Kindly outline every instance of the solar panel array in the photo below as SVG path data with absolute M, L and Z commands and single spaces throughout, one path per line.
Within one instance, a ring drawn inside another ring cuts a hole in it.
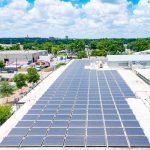
M 88 60 L 75 60 L 62 74 L 27 113 L 10 132 L 8 136 L 3 140 L 0 146 L 7 146 L 26 147 L 35 146 L 39 147 L 60 146 L 96 146 L 107 147 L 118 146 L 133 147 L 131 146 L 149 147 L 150 145 L 148 140 L 130 108 L 125 99 L 125 97 L 134 97 L 134 94 L 122 78 L 117 71 L 111 70 L 100 71 L 84 69 L 84 66 L 90 63 Z

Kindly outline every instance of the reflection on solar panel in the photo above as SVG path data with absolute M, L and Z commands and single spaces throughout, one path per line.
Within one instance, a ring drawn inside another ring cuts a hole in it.
M 72 63 L 70 67 L 65 70 L 62 74 L 54 83 L 44 94 L 28 112 L 18 124 L 12 129 L 7 137 L 2 141 L 1 146 L 44 146 L 42 147 L 51 146 L 102 146 L 106 147 L 113 146 L 121 146 L 130 147 L 134 146 L 149 147 L 150 144 L 143 131 L 130 108 L 125 99 L 127 97 L 134 97 L 134 94 L 125 82 L 118 73 L 117 71 L 111 70 L 100 71 L 92 70 L 88 70 L 84 69 L 84 66 L 90 63 L 88 60 L 77 60 Z

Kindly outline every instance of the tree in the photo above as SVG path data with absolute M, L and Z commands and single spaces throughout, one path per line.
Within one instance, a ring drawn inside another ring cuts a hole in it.
M 36 83 L 40 80 L 40 76 L 35 68 L 28 68 L 27 73 L 28 71 L 27 78 L 28 82 L 31 83 Z
M 31 43 L 26 43 L 28 42 L 24 43 L 23 44 L 24 49 L 28 49 L 29 50 L 31 49 L 34 50 L 39 48 L 36 48 L 36 43 L 35 42 Z
M 1 94 L 3 97 L 7 97 L 11 95 L 12 93 L 13 95 L 14 87 L 13 86 L 9 84 L 10 83 L 6 81 L 2 81 L 0 85 L 0 90 Z
M 104 50 L 94 50 L 91 52 L 91 56 L 106 56 L 107 54 L 108 53 Z
M 92 41 L 90 45 L 91 50 L 92 49 L 96 49 L 97 48 L 96 45 L 97 42 L 96 41 Z
M 12 110 L 12 106 L 10 105 L 0 105 L 0 125 L 2 125 L 5 121 L 11 117 L 13 113 Z
M 20 73 L 18 74 L 16 74 L 13 79 L 16 84 L 17 88 L 21 89 L 23 87 L 27 85 L 26 83 L 27 79 L 27 75 Z
M 60 51 L 59 47 L 52 47 L 52 53 L 53 55 L 57 55 L 58 51 Z
M 4 51 L 4 47 L 0 45 L 0 51 Z
M 5 65 L 4 61 L 0 60 L 0 72 L 5 66 Z
M 78 59 L 86 58 L 87 56 L 86 52 L 84 51 L 79 51 L 77 54 Z
M 41 49 L 45 50 L 49 50 L 48 51 L 50 54 L 52 50 L 52 43 L 50 42 L 46 42 L 44 43 L 43 44 L 43 48 Z
M 125 40 L 110 39 L 103 39 L 99 41 L 98 41 L 96 45 L 97 45 L 97 49 L 101 50 L 105 50 L 105 51 L 110 53 L 111 54 L 119 54 L 123 52 L 124 50 L 124 45 L 123 47 L 124 41 Z
M 8 48 L 11 50 L 20 50 L 20 44 L 16 44 L 14 45 L 13 45 L 10 47 Z
M 150 47 L 150 41 L 145 39 L 138 39 L 134 41 L 129 43 L 128 45 L 128 49 L 129 48 L 135 51 L 140 52 L 138 51 L 148 50 Z

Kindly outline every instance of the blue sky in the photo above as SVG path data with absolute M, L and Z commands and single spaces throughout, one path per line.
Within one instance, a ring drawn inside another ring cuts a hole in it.
M 147 0 L 0 0 L 0 37 L 24 37 L 28 35 L 32 37 L 59 37 L 63 38 L 67 35 L 72 38 L 121 38 L 144 37 L 150 37 L 149 32 L 150 34 L 150 19 L 150 4 Z
M 67 2 L 70 1 L 74 4 L 84 4 L 88 2 L 90 0 L 63 0 Z M 137 4 L 139 0 L 128 0 L 130 1 L 134 4 Z M 27 0 L 28 2 L 33 3 L 34 3 L 34 0 Z M 111 1 L 112 0 L 110 0 L 110 1 Z
M 81 5 L 82 4 L 87 4 L 85 3 L 89 2 L 89 0 L 64 0 L 65 2 L 69 2 L 69 1 L 73 3 L 73 4 L 77 4 Z M 0 0 L 0 4 L 1 3 L 0 6 L 3 6 L 8 4 L 11 0 Z M 137 4 L 139 0 L 127 0 L 130 1 L 134 4 L 136 5 Z M 33 4 L 35 0 L 27 0 L 29 3 Z M 113 0 L 107 0 L 111 2 Z M 1 2 L 1 1 L 2 1 L 3 2 Z
M 138 0 L 128 0 L 134 3 L 132 4 L 136 4 L 140 1 Z
M 88 2 L 90 0 L 63 0 L 67 2 L 70 1 L 73 3 L 80 4 L 84 4 Z M 128 0 L 134 3 L 132 4 L 137 4 L 139 0 Z M 33 0 L 27 0 L 31 3 L 33 3 L 35 1 Z M 110 1 L 111 1 L 112 0 L 110 0 Z
M 67 1 L 71 1 L 72 3 L 83 4 L 87 3 L 89 0 L 64 0 Z M 134 4 L 137 4 L 139 0 L 128 0 L 130 1 Z M 30 0 L 31 2 L 35 0 Z M 110 1 L 111 3 L 111 0 L 107 0 Z
M 83 5 L 84 5 L 90 1 L 91 0 L 63 0 L 61 1 L 70 2 L 74 5 L 78 5 L 79 7 Z M 127 7 L 128 11 L 129 14 L 132 15 L 134 8 L 133 6 L 138 4 L 139 0 L 129 0 L 127 1 L 132 2 L 133 5 L 130 5 Z M 33 5 L 30 6 L 32 7 L 34 5 L 34 1 L 36 0 L 26 0 Z M 115 1 L 113 0 L 105 0 L 108 2 Z M 84 14 L 81 14 L 81 17 L 84 17 Z

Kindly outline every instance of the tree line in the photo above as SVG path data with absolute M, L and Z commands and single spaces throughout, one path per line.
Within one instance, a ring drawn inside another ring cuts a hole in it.
M 127 48 L 128 48 L 136 52 L 142 51 L 145 50 L 150 49 L 150 38 L 136 39 L 67 39 L 69 40 L 61 39 L 57 39 L 51 40 L 47 38 L 17 38 L 13 39 L 11 39 L 11 40 L 14 45 L 11 46 L 13 47 L 5 48 L 1 46 L 0 45 L 0 50 L 19 50 L 20 48 L 18 43 L 19 43 L 23 46 L 25 50 L 48 50 L 49 53 L 54 53 L 52 54 L 57 55 L 60 50 L 68 50 L 76 54 L 80 52 L 85 50 L 85 47 L 87 47 L 92 51 L 91 54 L 93 56 L 105 56 L 108 54 L 122 54 L 126 51 L 125 50 L 124 44 L 127 44 Z M 9 39 L 4 38 L 6 39 L 0 39 L 0 43 L 9 43 L 10 39 L 8 38 Z

